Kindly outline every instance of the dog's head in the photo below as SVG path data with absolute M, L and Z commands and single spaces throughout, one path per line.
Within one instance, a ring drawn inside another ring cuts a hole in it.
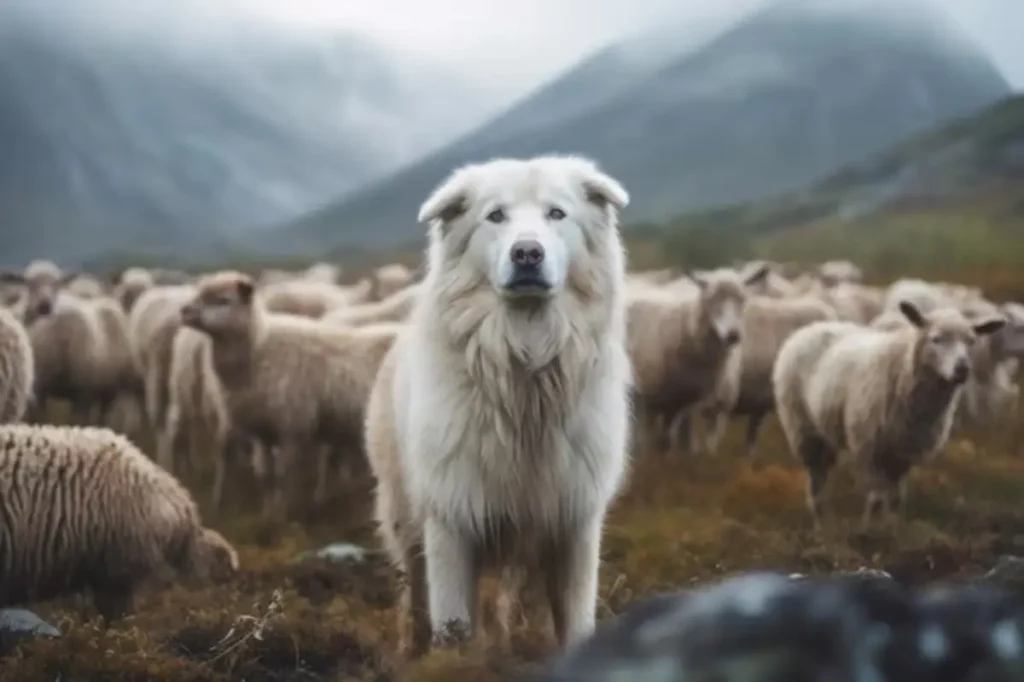
M 530 159 L 498 159 L 457 169 L 423 204 L 419 213 L 419 221 L 431 224 L 430 268 L 461 274 L 470 288 L 485 282 L 503 299 L 541 301 L 555 297 L 576 283 L 591 262 L 602 257 L 617 240 L 617 212 L 628 204 L 627 190 L 587 159 L 568 156 L 543 156 Z

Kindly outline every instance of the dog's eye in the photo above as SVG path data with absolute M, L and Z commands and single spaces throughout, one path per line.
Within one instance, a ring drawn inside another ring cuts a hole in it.
M 565 211 L 557 207 L 553 207 L 548 210 L 547 216 L 549 219 L 558 221 L 564 219 L 566 215 Z
M 502 209 L 498 208 L 491 211 L 486 217 L 489 222 L 496 223 L 502 223 L 505 219 L 505 213 Z

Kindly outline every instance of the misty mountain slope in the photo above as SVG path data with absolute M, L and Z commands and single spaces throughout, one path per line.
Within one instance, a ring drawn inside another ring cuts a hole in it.
M 781 3 L 759 12 L 693 54 L 677 59 L 611 100 L 573 118 L 529 133 L 478 145 L 456 144 L 286 228 L 287 239 L 298 246 L 345 240 L 379 243 L 412 238 L 419 233 L 413 222 L 419 204 L 454 166 L 499 155 L 524 156 L 547 152 L 579 152 L 593 157 L 625 183 L 634 200 L 628 212 L 629 220 L 663 219 L 679 212 L 773 195 L 808 183 L 930 127 L 977 110 L 1009 93 L 1009 85 L 987 59 L 960 37 L 949 41 L 927 21 L 920 30 L 884 21 L 868 13 L 833 14 L 810 10 L 800 4 Z
M 1018 95 L 1001 101 L 977 113 L 917 136 L 883 153 L 849 166 L 809 187 L 777 197 L 679 217 L 678 222 L 682 227 L 739 230 L 753 234 L 787 230 L 829 222 L 856 224 L 882 214 L 908 209 L 940 209 L 981 200 L 1000 210 L 1009 206 L 1007 217 L 1024 211 L 1024 96 Z
M 406 69 L 359 39 L 344 36 L 314 44 L 272 38 L 260 33 L 188 51 L 103 40 L 65 28 L 18 19 L 0 27 L 0 257 L 5 264 L 45 255 L 62 260 L 75 260 L 113 249 L 152 252 L 214 248 L 222 244 L 227 229 L 280 223 L 393 169 L 463 131 L 483 109 L 457 81 L 423 67 Z

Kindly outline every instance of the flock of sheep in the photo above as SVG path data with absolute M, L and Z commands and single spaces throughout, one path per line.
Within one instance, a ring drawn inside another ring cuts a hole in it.
M 866 521 L 881 507 L 898 507 L 908 469 L 939 452 L 958 425 L 1010 418 L 1017 405 L 1016 373 L 1024 350 L 1024 305 L 989 302 L 977 288 L 905 278 L 886 287 L 868 286 L 855 264 L 833 260 L 794 274 L 780 264 L 758 261 L 710 270 L 626 272 L 617 214 L 628 204 L 627 190 L 589 161 L 575 157 L 539 157 L 527 160 L 498 160 L 457 169 L 424 203 L 418 220 L 430 226 L 425 275 L 390 264 L 351 284 L 340 284 L 340 269 L 323 263 L 302 271 L 184 273 L 130 267 L 110 282 L 41 260 L 0 276 L 0 551 L 0 604 L 49 598 L 89 587 L 107 621 L 129 610 L 136 586 L 168 567 L 199 576 L 239 566 L 236 552 L 217 532 L 202 525 L 193 498 L 175 478 L 190 468 L 213 464 L 213 507 L 219 508 L 232 467 L 250 467 L 263 486 L 263 513 L 285 516 L 299 472 L 316 471 L 315 503 L 324 502 L 334 481 L 367 464 L 378 481 L 376 512 L 384 544 L 406 576 L 404 649 L 422 651 L 432 640 L 464 637 L 474 619 L 476 581 L 481 567 L 500 566 L 505 593 L 522 588 L 523 568 L 542 563 L 557 637 L 565 645 L 593 630 L 600 540 L 606 510 L 627 479 L 633 416 L 649 420 L 658 443 L 714 452 L 731 416 L 746 416 L 750 451 L 766 416 L 776 412 L 794 454 L 809 473 L 809 506 L 817 521 L 822 488 L 840 450 L 849 450 L 867 485 Z M 50 399 L 70 402 L 74 426 L 28 425 L 45 420 Z M 156 433 L 155 451 L 145 456 L 132 442 Z

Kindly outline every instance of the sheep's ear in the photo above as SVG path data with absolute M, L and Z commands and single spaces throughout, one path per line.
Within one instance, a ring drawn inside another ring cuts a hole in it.
M 708 286 L 709 282 L 705 274 L 699 271 L 692 270 L 686 272 L 685 276 L 695 283 L 701 290 L 705 290 Z
M 0 274 L 0 283 L 13 284 L 25 284 L 25 277 L 20 273 L 6 271 L 2 271 Z
M 976 334 L 981 335 L 989 335 L 998 332 L 1006 326 L 1007 320 L 1002 317 L 996 317 L 973 325 L 973 328 Z
M 80 273 L 73 271 L 69 271 L 63 273 L 58 283 L 62 286 L 67 286 L 72 282 L 78 277 Z
M 909 322 L 916 327 L 923 328 L 927 326 L 927 321 L 917 306 L 908 300 L 904 300 L 899 302 L 899 309 Z
M 453 221 L 464 214 L 468 208 L 469 200 L 468 183 L 464 171 L 456 171 L 428 197 L 420 207 L 417 219 L 420 224 L 428 224 L 437 220 L 443 224 Z
M 754 267 L 744 278 L 744 284 L 748 286 L 752 286 L 761 282 L 768 276 L 771 270 L 770 264 L 766 262 L 761 262 Z
M 619 210 L 624 209 L 629 203 L 630 198 L 628 192 L 618 181 L 594 167 L 590 167 L 585 170 L 582 183 L 587 199 L 591 202 L 603 208 L 610 205 Z
M 242 278 L 237 281 L 236 286 L 239 298 L 243 303 L 248 304 L 252 299 L 255 287 L 254 282 L 248 278 Z

